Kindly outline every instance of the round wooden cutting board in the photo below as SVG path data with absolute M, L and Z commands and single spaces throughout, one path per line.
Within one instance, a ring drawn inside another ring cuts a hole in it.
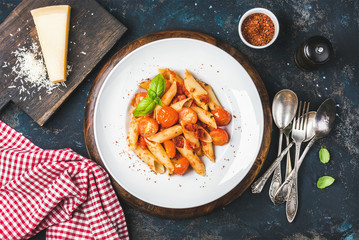
M 90 91 L 85 111 L 84 128 L 86 146 L 91 159 L 95 161 L 105 169 L 106 168 L 101 158 L 95 141 L 94 132 L 94 114 L 96 102 L 100 91 L 106 79 L 114 67 L 126 56 L 138 48 L 148 43 L 167 38 L 186 38 L 199 40 L 213 45 L 223 50 L 229 54 L 240 63 L 250 76 L 258 92 L 263 110 L 264 128 L 262 142 L 256 160 L 242 181 L 230 191 L 221 197 L 213 201 L 201 206 L 190 208 L 173 209 L 156 206 L 143 201 L 130 194 L 118 183 L 110 175 L 115 191 L 122 200 L 134 207 L 151 214 L 169 218 L 186 218 L 198 216 L 208 213 L 220 207 L 227 205 L 240 196 L 250 185 L 256 177 L 260 170 L 268 153 L 271 139 L 272 125 L 272 119 L 268 95 L 265 87 L 258 73 L 245 58 L 243 55 L 230 45 L 211 36 L 201 33 L 192 31 L 172 30 L 153 33 L 142 37 L 125 46 L 110 59 L 101 70 L 94 82 Z

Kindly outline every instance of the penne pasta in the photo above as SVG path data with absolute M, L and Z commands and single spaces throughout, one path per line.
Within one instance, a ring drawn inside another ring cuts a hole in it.
M 150 79 L 146 79 L 146 80 L 138 84 L 138 86 L 144 89 L 148 89 L 151 82 L 151 80 Z
M 180 83 L 181 84 L 183 83 L 183 79 L 178 76 L 175 72 L 167 68 L 159 68 L 158 71 L 163 75 L 165 79 L 169 80 L 171 83 L 176 82 Z
M 213 144 L 211 142 L 207 142 L 201 141 L 202 150 L 204 154 L 210 161 L 215 162 L 215 157 L 214 153 Z
M 128 131 L 127 141 L 129 149 L 132 150 L 136 147 L 138 139 L 139 134 L 138 133 L 138 126 L 139 120 L 132 116 L 130 123 L 129 132 Z
M 141 147 L 137 145 L 134 149 L 132 149 L 141 160 L 145 163 L 154 171 L 158 173 L 163 174 L 165 171 L 165 169 L 163 165 L 159 162 L 158 161 L 148 149 L 142 149 Z
M 203 127 L 199 126 L 198 127 L 198 132 L 199 138 L 202 143 L 202 141 L 205 142 L 209 142 L 209 143 L 213 141 L 211 136 L 209 134 Z
M 185 74 L 184 83 L 185 87 L 190 94 L 193 98 L 196 104 L 205 110 L 208 110 L 208 102 L 204 100 L 204 99 L 208 97 L 208 94 L 206 90 L 202 88 L 202 87 L 192 75 L 186 70 L 185 69 Z
M 194 146 L 194 148 L 198 148 L 200 147 L 200 143 L 198 137 L 198 135 L 196 135 L 196 131 L 198 134 L 198 127 L 196 124 L 181 122 L 182 130 L 183 130 L 183 134 L 185 138 L 185 139 L 192 143 Z
M 209 98 L 208 107 L 209 105 L 210 110 L 215 110 L 221 108 L 223 108 L 222 107 L 215 94 L 211 86 L 208 84 L 201 81 L 199 81 L 200 85 L 207 91 Z
M 205 166 L 200 157 L 205 155 L 210 161 L 215 162 L 214 144 L 221 146 L 229 142 L 229 138 L 227 132 L 223 129 L 217 129 L 217 122 L 219 126 L 226 126 L 230 121 L 232 117 L 229 112 L 225 111 L 216 96 L 212 87 L 206 83 L 195 79 L 188 70 L 185 70 L 184 79 L 168 68 L 159 68 L 158 71 L 163 77 L 166 83 L 166 89 L 162 91 L 163 80 L 155 81 L 151 84 L 152 80 L 148 78 L 139 83 L 138 86 L 148 91 L 136 94 L 132 100 L 131 105 L 136 108 L 136 115 L 140 116 L 145 115 L 145 117 L 135 118 L 133 115 L 134 110 L 130 111 L 130 125 L 127 138 L 128 148 L 131 150 L 156 173 L 164 173 L 168 169 L 169 176 L 174 173 L 180 175 L 185 174 L 189 163 L 196 173 L 205 177 L 206 171 Z M 161 94 L 161 107 L 157 98 L 159 91 Z M 153 91 L 147 90 L 150 86 L 157 90 Z M 149 97 L 139 105 L 138 102 L 147 97 Z M 210 136 L 209 131 L 213 131 Z
M 145 139 L 147 146 L 150 152 L 157 158 L 159 162 L 165 166 L 168 170 L 169 171 L 169 175 L 172 175 L 174 171 L 174 166 L 172 162 L 166 153 L 166 152 L 160 143 L 154 142 L 152 142 L 147 139 Z
M 163 106 L 168 106 L 171 102 L 174 96 L 176 95 L 177 91 L 177 84 L 175 81 L 164 95 L 163 95 L 161 99 Z M 154 114 L 154 118 L 157 119 L 157 114 L 161 107 L 162 106 L 158 105 L 155 107 Z
M 170 79 L 170 73 L 168 68 L 160 68 L 159 67 L 158 72 L 162 74 L 165 79 L 168 80 Z
M 200 145 L 196 150 L 195 148 L 195 151 L 198 157 L 199 156 L 203 156 L 204 155 L 202 149 Z
M 193 99 L 190 97 L 191 98 L 187 98 L 182 100 L 170 105 L 170 107 L 174 108 L 178 113 L 183 107 L 189 107 L 191 104 Z
M 204 123 L 211 127 L 216 128 L 217 128 L 217 125 L 214 117 L 212 113 L 202 109 L 196 106 L 192 106 L 191 109 L 193 109 L 197 114 L 199 120 Z
M 170 75 L 170 81 L 175 82 L 177 82 L 179 84 L 183 84 L 183 79 L 179 77 L 176 73 L 172 72 Z
M 178 125 L 173 126 L 162 131 L 157 133 L 154 135 L 148 138 L 151 141 L 159 143 L 162 143 L 173 138 L 178 136 L 183 133 L 183 131 L 181 125 L 177 124 Z
M 198 174 L 202 176 L 204 176 L 206 171 L 205 172 L 205 167 L 203 163 L 199 158 L 195 152 L 195 151 L 187 147 L 188 145 L 185 138 L 183 136 L 181 137 L 177 137 L 181 140 L 179 141 L 175 141 L 176 147 L 183 157 L 187 158 L 191 166 L 195 171 Z
M 171 102 L 175 95 L 176 95 L 177 91 L 177 82 L 173 82 L 170 87 L 165 94 L 161 97 L 161 102 L 162 100 L 163 105 L 167 106 L 170 105 Z

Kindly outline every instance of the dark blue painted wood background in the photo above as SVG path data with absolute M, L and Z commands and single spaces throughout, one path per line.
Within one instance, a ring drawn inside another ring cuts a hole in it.
M 349 239 L 359 239 L 359 231 L 359 100 L 359 1 L 355 0 L 298 1 L 294 0 L 247 0 L 239 1 L 217 0 L 210 1 L 144 0 L 98 0 L 101 5 L 128 27 L 128 31 L 44 127 L 40 127 L 14 105 L 10 104 L 0 115 L 0 119 L 22 133 L 40 147 L 48 149 L 55 149 L 69 147 L 83 155 L 88 156 L 84 142 L 83 129 L 84 110 L 90 87 L 96 75 L 107 60 L 118 50 L 131 41 L 146 34 L 161 30 L 180 29 L 197 30 L 224 40 L 242 52 L 257 69 L 266 86 L 271 100 L 277 91 L 284 88 L 289 88 L 296 92 L 300 99 L 311 101 L 314 111 L 325 98 L 334 97 L 338 104 L 338 112 L 334 130 L 329 137 L 318 142 L 309 153 L 299 172 L 299 211 L 294 222 L 290 225 L 285 218 L 285 206 L 273 206 L 268 197 L 268 184 L 262 194 L 254 195 L 248 190 L 238 199 L 229 205 L 210 214 L 193 219 L 183 220 L 168 220 L 146 214 L 122 203 L 126 215 L 130 236 L 134 239 Z M 280 33 L 276 42 L 269 48 L 262 50 L 254 50 L 247 47 L 240 41 L 237 29 L 239 19 L 244 12 L 253 7 L 265 7 L 274 12 L 280 21 Z M 299 44 L 307 38 L 318 34 L 326 37 L 333 43 L 335 54 L 332 60 L 318 71 L 306 73 L 299 70 L 293 62 L 292 53 Z M 16 0 L 0 0 L 0 21 L 4 20 L 20 1 Z M 323 175 L 330 175 L 337 179 L 333 186 L 323 190 L 316 189 L 316 180 Z M 264 167 L 265 170 L 276 155 L 278 132 L 274 127 L 271 149 Z M 325 165 L 319 162 L 318 153 L 320 146 L 325 146 L 331 152 L 331 161 Z M 32 239 L 45 239 L 45 233 L 42 232 Z

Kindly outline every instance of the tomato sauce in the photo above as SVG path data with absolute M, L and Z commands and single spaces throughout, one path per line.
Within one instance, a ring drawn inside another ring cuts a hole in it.
M 184 146 L 184 137 L 182 136 L 178 136 L 174 138 L 173 137 L 173 141 L 176 147 L 181 148 L 185 147 Z
M 199 97 L 199 101 L 205 103 L 209 103 L 209 96 L 207 94 L 203 94 L 198 96 Z

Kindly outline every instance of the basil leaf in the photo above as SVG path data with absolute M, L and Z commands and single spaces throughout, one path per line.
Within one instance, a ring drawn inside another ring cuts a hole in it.
M 330 158 L 330 154 L 328 150 L 322 147 L 321 148 L 319 152 L 319 158 L 322 163 L 324 163 L 324 164 L 329 162 Z
M 140 116 L 144 116 L 153 112 L 154 108 L 155 108 L 156 104 L 150 97 L 145 97 L 147 98 L 142 99 L 137 106 L 134 112 L 134 116 L 136 117 Z
M 333 177 L 327 176 L 323 176 L 319 178 L 317 182 L 317 186 L 319 189 L 323 189 L 331 185 L 332 185 L 335 180 Z
M 161 99 L 158 97 L 157 96 L 154 100 L 155 103 L 161 106 L 163 106 Z
M 154 100 L 155 100 L 155 99 L 157 96 L 156 92 L 151 89 L 148 89 L 147 92 L 150 98 Z
M 157 96 L 157 97 L 161 97 L 161 96 L 164 92 L 166 85 L 165 79 L 164 78 L 162 74 L 158 74 L 158 75 L 154 77 L 150 83 L 148 91 L 149 90 L 151 90 L 155 92 Z

